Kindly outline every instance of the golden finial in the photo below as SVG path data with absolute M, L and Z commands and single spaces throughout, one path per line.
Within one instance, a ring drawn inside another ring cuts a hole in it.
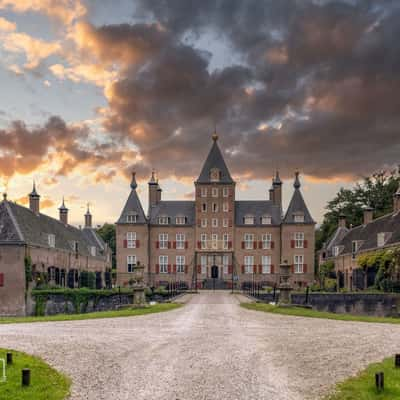
M 216 124 L 215 127 L 214 132 L 212 136 L 212 139 L 215 143 L 218 139 L 218 135 L 216 129 Z

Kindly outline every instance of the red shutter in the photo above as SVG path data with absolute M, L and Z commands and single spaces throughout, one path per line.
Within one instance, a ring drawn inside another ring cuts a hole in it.
M 303 273 L 307 273 L 307 264 L 303 264 Z
M 304 248 L 308 248 L 308 241 L 306 240 L 304 240 Z
M 271 241 L 271 249 L 274 249 L 275 247 L 275 242 L 273 241 Z
M 253 273 L 256 274 L 257 272 L 257 266 L 255 265 L 253 265 Z
M 261 241 L 259 241 L 258 246 L 259 244 L 259 249 L 262 249 L 263 247 L 263 242 Z
M 185 241 L 185 249 L 188 249 L 188 241 Z
M 232 227 L 232 221 L 230 218 L 229 223 L 229 227 Z
M 229 194 L 229 197 L 232 197 L 233 195 L 233 191 L 230 187 L 228 190 Z
M 291 248 L 295 248 L 295 240 L 291 240 Z
M 260 263 L 259 268 L 259 274 L 262 274 L 262 266 Z
M 245 247 L 245 243 L 243 240 L 241 243 L 241 248 L 244 249 Z
M 171 266 L 172 265 L 168 264 L 168 272 L 170 275 L 171 271 Z
M 228 248 L 231 249 L 232 247 L 232 241 L 228 241 Z
M 197 268 L 197 273 L 200 274 L 201 274 L 201 265 L 198 265 Z
M 291 265 L 291 273 L 294 274 L 294 265 Z
M 168 249 L 172 248 L 171 247 L 171 243 L 172 242 L 168 241 Z
M 156 241 L 156 247 L 158 250 L 159 246 L 159 241 Z
M 173 267 L 173 273 L 176 273 L 177 271 L 176 264 L 174 264 Z
M 124 240 L 123 243 L 123 247 L 126 248 L 127 248 L 127 240 Z
M 271 265 L 271 269 L 269 270 L 271 270 L 271 274 L 274 274 L 275 273 L 274 268 L 275 268 L 274 265 Z
M 257 243 L 255 240 L 253 243 L 253 249 L 257 249 Z
M 156 274 L 159 274 L 160 269 L 159 264 L 156 264 Z
M 200 250 L 201 246 L 201 241 L 198 241 L 197 244 L 197 246 Z
M 243 264 L 241 268 L 242 270 L 242 274 L 246 273 L 245 272 L 245 267 Z
M 3 287 L 4 285 L 4 273 L 0 273 L 0 287 Z
M 140 246 L 140 241 L 138 240 L 136 240 L 136 248 L 139 248 Z
M 197 226 L 200 227 L 201 227 L 201 221 L 199 218 L 197 221 Z
M 176 241 L 174 241 L 173 244 L 173 248 L 176 249 Z
M 233 270 L 232 265 L 228 265 L 228 274 L 232 274 Z
M 188 272 L 188 265 L 185 265 L 185 269 L 184 270 L 186 275 Z
M 201 195 L 201 189 L 199 188 L 198 187 L 196 191 L 197 195 L 198 196 L 200 197 Z

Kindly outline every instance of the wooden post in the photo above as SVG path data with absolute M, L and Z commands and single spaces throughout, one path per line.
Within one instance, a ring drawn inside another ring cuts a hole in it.
M 378 392 L 383 391 L 384 389 L 384 373 L 382 372 L 380 372 L 375 374 L 375 378 L 376 388 Z
M 22 386 L 30 386 L 30 369 L 26 368 L 22 370 Z
M 12 353 L 8 352 L 6 356 L 7 361 L 7 365 L 9 365 L 13 364 L 13 358 Z

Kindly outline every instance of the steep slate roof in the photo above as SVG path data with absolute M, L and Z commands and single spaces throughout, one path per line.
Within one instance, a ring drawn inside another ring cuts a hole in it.
M 266 200 L 262 201 L 235 201 L 235 224 L 238 226 L 263 226 L 261 223 L 261 216 L 268 215 L 272 217 L 272 225 L 280 225 L 281 221 L 280 207 L 271 202 L 273 201 Z M 244 217 L 247 215 L 251 215 L 255 217 L 255 225 L 244 225 Z
M 150 225 L 158 225 L 158 216 L 166 216 L 170 217 L 170 225 L 175 225 L 175 217 L 180 216 L 185 216 L 187 219 L 186 226 L 192 226 L 195 224 L 195 201 L 161 201 L 150 209 Z M 180 226 L 184 226 L 186 225 L 177 225 Z
M 324 247 L 323 250 L 325 250 L 327 254 L 327 258 L 333 256 L 333 248 L 340 245 L 341 242 L 348 233 L 350 229 L 342 227 L 338 227 L 331 237 L 330 239 Z
M 286 224 L 295 224 L 294 217 L 295 213 L 304 213 L 304 224 L 316 224 L 312 217 L 306 205 L 303 197 L 298 187 L 296 187 L 294 192 L 283 222 Z
M 133 188 L 131 191 L 126 203 L 120 216 L 116 224 L 123 224 L 127 223 L 127 215 L 133 213 L 137 213 L 137 224 L 146 224 L 147 222 L 141 203 L 136 191 L 136 188 Z
M 220 170 L 220 178 L 219 183 L 227 183 L 225 184 L 233 183 L 233 179 L 232 179 L 223 157 L 215 138 L 213 144 L 207 158 L 204 164 L 198 179 L 197 178 L 197 183 L 210 183 L 210 171 L 212 168 L 216 168 Z
M 400 212 L 392 213 L 374 220 L 368 224 L 358 226 L 348 231 L 347 235 L 341 240 L 340 245 L 343 246 L 343 250 L 341 254 L 347 254 L 352 252 L 352 241 L 363 241 L 362 245 L 359 249 L 359 251 L 371 250 L 377 248 L 377 235 L 380 233 L 388 233 L 389 235 L 385 245 L 392 245 L 400 242 Z
M 69 225 L 65 225 L 61 222 L 44 214 L 35 215 L 30 209 L 8 201 L 3 201 L 0 205 L 0 210 L 1 222 L 13 220 L 13 227 L 10 227 L 11 232 L 20 231 L 19 242 L 42 247 L 48 247 L 48 234 L 55 234 L 55 248 L 69 251 L 73 251 L 73 242 L 77 242 L 79 255 L 90 255 L 90 247 L 95 245 L 100 255 L 104 251 L 105 245 L 102 240 L 92 228 L 86 228 L 82 230 Z M 5 231 L 0 236 L 0 242 L 4 243 L 11 242 L 15 242 L 15 233 L 8 238 Z M 5 210 L 9 216 L 5 216 Z

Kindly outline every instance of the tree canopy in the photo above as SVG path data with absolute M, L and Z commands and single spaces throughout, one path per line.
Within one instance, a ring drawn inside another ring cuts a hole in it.
M 400 181 L 400 166 L 394 170 L 388 171 L 382 171 L 375 173 L 370 176 L 365 178 L 350 189 L 341 188 L 334 198 L 327 204 L 323 222 L 317 232 L 316 239 L 316 244 L 317 250 L 321 249 L 323 245 L 331 236 L 338 226 L 339 215 L 343 214 L 346 218 L 348 225 L 356 226 L 362 224 L 363 220 L 363 206 L 371 206 L 374 210 L 374 217 L 376 218 L 389 213 L 393 211 L 393 196 L 399 187 Z
M 97 232 L 104 241 L 108 244 L 112 251 L 112 267 L 116 269 L 116 261 L 115 257 L 116 253 L 116 234 L 115 225 L 113 224 L 105 223 L 104 225 L 97 229 Z

